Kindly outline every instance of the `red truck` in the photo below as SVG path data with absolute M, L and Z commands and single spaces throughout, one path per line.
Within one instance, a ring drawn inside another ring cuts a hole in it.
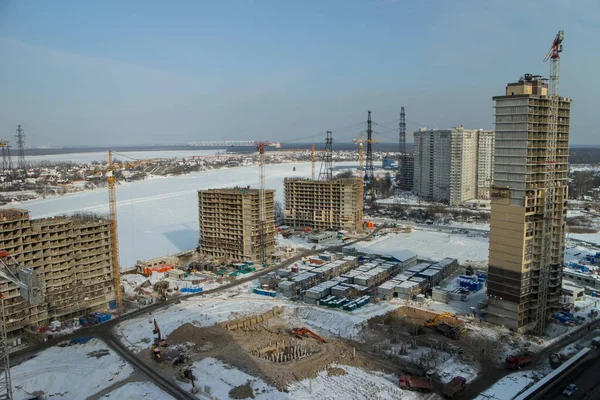
M 460 376 L 456 376 L 449 382 L 443 385 L 442 389 L 442 393 L 446 398 L 455 399 L 465 390 L 466 384 L 466 379 Z
M 424 391 L 429 392 L 433 390 L 433 385 L 430 379 L 426 377 L 420 377 L 405 375 L 401 375 L 399 381 L 399 385 L 401 389 L 405 390 Z
M 519 369 L 523 367 L 531 365 L 534 357 L 533 354 L 528 353 L 516 356 L 510 356 L 506 358 L 505 363 L 505 367 L 508 369 Z

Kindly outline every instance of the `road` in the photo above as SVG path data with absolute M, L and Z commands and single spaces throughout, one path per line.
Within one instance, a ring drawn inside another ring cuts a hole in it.
M 170 306 L 181 300 L 181 296 L 155 303 L 143 308 L 135 310 L 119 317 L 98 325 L 81 328 L 72 334 L 60 336 L 45 342 L 39 343 L 18 351 L 11 353 L 11 366 L 29 358 L 33 354 L 67 340 L 78 337 L 87 337 L 91 336 L 100 339 L 133 367 L 145 375 L 160 388 L 176 399 L 196 399 L 193 395 L 184 390 L 172 380 L 166 377 L 159 371 L 142 361 L 121 342 L 114 334 L 114 328 L 120 323 Z M 305 251 L 281 263 L 265 269 L 251 275 L 207 291 L 189 295 L 184 297 L 186 299 L 220 292 L 256 279 L 275 270 L 286 267 L 304 257 L 320 253 L 324 251 L 340 251 L 343 247 L 354 244 L 367 239 L 374 233 L 378 233 L 382 228 L 375 229 L 372 233 L 364 237 L 336 246 L 327 247 L 326 249 Z

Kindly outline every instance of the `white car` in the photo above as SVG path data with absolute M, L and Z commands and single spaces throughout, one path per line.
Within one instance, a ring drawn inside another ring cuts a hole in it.
M 576 385 L 574 384 L 569 384 L 564 390 L 562 394 L 568 397 L 572 396 L 577 390 L 578 389 Z

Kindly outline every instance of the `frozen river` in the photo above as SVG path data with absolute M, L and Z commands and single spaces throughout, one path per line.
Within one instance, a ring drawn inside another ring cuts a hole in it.
M 137 261 L 174 253 L 197 247 L 199 229 L 198 224 L 197 190 L 210 188 L 258 185 L 258 166 L 249 166 L 201 172 L 180 176 L 162 177 L 119 185 L 117 189 L 120 259 L 122 268 L 132 267 Z M 11 205 L 29 210 L 33 218 L 47 217 L 81 211 L 99 213 L 108 215 L 108 197 L 107 188 L 50 198 L 34 200 Z M 300 176 L 310 177 L 311 163 L 297 163 L 266 165 L 266 188 L 276 189 L 276 200 L 283 202 L 283 177 Z

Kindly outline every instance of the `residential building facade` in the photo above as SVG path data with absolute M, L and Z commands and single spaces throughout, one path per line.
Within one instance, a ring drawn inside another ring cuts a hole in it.
M 552 101 L 548 94 L 548 88 L 543 78 L 527 74 L 517 82 L 507 84 L 505 95 L 494 97 L 495 107 L 496 143 L 491 212 L 488 283 L 489 304 L 488 309 L 488 320 L 516 330 L 534 329 L 542 334 L 552 312 L 558 309 L 562 277 L 561 272 L 564 259 L 566 204 L 567 198 L 568 150 L 571 98 L 558 98 L 556 130 L 552 128 L 551 109 Z
M 479 173 L 481 168 L 483 174 L 490 175 L 494 142 L 494 131 L 468 130 L 461 126 L 445 130 L 434 129 L 430 130 L 423 128 L 414 133 L 415 148 L 414 155 L 414 191 L 418 196 L 428 200 L 438 201 L 452 205 L 457 205 L 469 200 L 478 198 L 479 187 L 482 183 L 481 192 L 485 193 L 485 186 L 489 187 L 490 182 L 484 178 L 480 180 Z

